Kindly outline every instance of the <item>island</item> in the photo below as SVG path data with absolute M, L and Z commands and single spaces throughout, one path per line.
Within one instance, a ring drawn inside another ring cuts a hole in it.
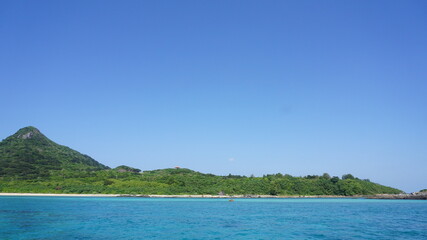
M 0 142 L 0 193 L 55 194 L 90 194 L 96 196 L 127 196 L 150 197 L 194 197 L 231 198 L 244 197 L 248 198 L 279 197 L 340 197 L 385 196 L 403 196 L 403 191 L 376 183 L 366 179 L 360 179 L 350 174 L 346 174 L 340 177 L 327 174 L 297 177 L 282 173 L 268 174 L 259 177 L 251 176 L 230 175 L 221 176 L 200 172 L 185 168 L 175 167 L 164 169 L 142 171 L 136 168 L 122 165 L 112 169 L 88 156 L 67 147 L 58 144 L 48 138 L 35 127 L 25 127 Z

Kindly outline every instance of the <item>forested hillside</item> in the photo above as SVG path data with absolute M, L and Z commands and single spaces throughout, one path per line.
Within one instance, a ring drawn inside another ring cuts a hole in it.
M 52 141 L 45 136 L 35 127 L 26 127 L 19 130 L 13 135 L 0 142 L 0 176 L 7 177 L 12 177 L 18 179 L 32 179 L 49 176 L 52 171 L 64 169 L 78 171 L 84 171 L 108 169 L 108 167 L 96 161 L 90 157 L 80 153 L 65 146 L 60 145 Z

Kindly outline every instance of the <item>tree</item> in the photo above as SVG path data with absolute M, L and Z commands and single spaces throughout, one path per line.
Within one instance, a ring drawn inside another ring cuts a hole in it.
M 339 177 L 335 176 L 330 179 L 333 184 L 334 182 L 334 184 L 338 182 L 340 180 Z
M 324 173 L 322 176 L 323 179 L 330 179 L 331 177 L 328 173 Z
M 342 176 L 342 180 L 351 179 L 355 179 L 353 175 L 351 174 L 345 174 Z

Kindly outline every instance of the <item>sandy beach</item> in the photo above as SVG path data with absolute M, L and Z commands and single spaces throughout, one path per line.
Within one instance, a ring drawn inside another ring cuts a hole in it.
M 43 193 L 0 193 L 0 196 L 26 196 L 49 197 L 131 197 L 154 198 L 359 198 L 363 196 L 340 196 L 330 195 L 308 196 L 294 196 L 290 195 L 286 196 L 261 195 L 159 195 L 129 194 L 65 194 Z
M 117 194 L 62 194 L 44 193 L 0 193 L 0 196 L 31 196 L 50 197 L 118 197 L 121 195 Z
M 427 200 L 427 194 L 423 193 L 401 194 L 389 194 L 367 195 L 344 196 L 334 195 L 313 195 L 309 196 L 287 195 L 278 196 L 270 195 L 156 195 L 134 194 L 67 194 L 45 193 L 0 193 L 0 197 L 3 196 L 18 196 L 26 197 L 30 196 L 37 197 L 128 197 L 151 198 L 204 198 L 221 199 L 256 198 L 275 198 L 279 199 L 288 198 L 346 198 L 353 199 L 357 198 L 378 199 L 406 199 L 423 200 Z

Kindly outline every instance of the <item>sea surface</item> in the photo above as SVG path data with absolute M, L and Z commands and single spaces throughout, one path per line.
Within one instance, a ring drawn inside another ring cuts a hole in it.
M 113 198 L 79 197 L 0 197 L 0 239 L 105 239 L 306 239 L 427 239 L 427 201 L 417 200 L 379 200 L 357 199 L 235 199 L 234 203 L 226 199 L 173 199 L 151 198 Z

